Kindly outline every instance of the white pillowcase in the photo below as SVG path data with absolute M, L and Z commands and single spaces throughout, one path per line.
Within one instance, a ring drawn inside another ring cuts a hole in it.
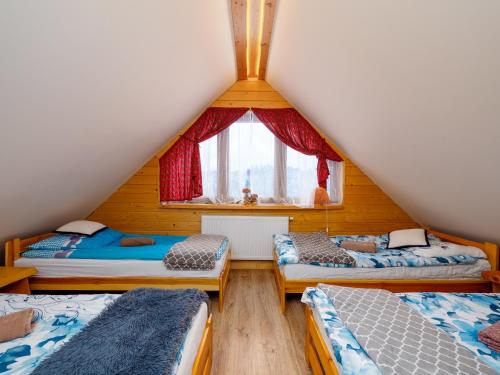
M 487 258 L 486 254 L 480 249 L 475 247 L 469 246 L 465 246 L 446 242 L 444 242 L 439 245 L 432 246 L 428 248 L 421 248 L 413 250 L 413 254 L 420 256 L 427 257 L 456 256 L 470 256 L 478 258 Z
M 429 243 L 427 237 L 427 233 L 425 229 L 415 228 L 417 229 L 411 229 L 399 230 L 393 231 L 389 233 L 389 241 L 386 249 L 400 249 L 410 247 L 429 247 Z
M 60 233 L 71 233 L 91 236 L 101 230 L 105 229 L 106 227 L 105 225 L 97 222 L 85 220 L 76 220 L 78 221 L 73 221 L 66 224 L 58 228 L 55 232 Z

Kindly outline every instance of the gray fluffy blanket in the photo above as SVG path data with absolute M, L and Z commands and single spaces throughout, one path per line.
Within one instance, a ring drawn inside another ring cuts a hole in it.
M 98 375 L 119 374 L 171 374 L 176 362 L 176 358 L 184 340 L 193 318 L 199 310 L 201 304 L 209 299 L 205 292 L 193 289 L 166 290 L 140 287 L 121 296 L 64 345 L 41 363 L 32 374 L 37 375 L 72 374 Z

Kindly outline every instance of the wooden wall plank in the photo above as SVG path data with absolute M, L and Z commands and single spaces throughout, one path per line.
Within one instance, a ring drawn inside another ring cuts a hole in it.
M 262 35 L 261 46 L 261 52 L 259 68 L 259 79 L 264 80 L 266 75 L 269 52 L 272 32 L 274 21 L 274 17 L 276 5 L 276 0 L 265 0 L 264 5 L 264 15 Z
M 293 108 L 290 104 L 286 102 L 264 101 L 247 101 L 243 100 L 241 101 L 216 101 L 211 105 L 214 107 L 238 107 L 259 108 Z
M 223 210 L 194 208 L 192 209 L 162 208 L 158 200 L 159 153 L 150 160 L 92 213 L 88 219 L 100 221 L 115 229 L 133 233 L 185 235 L 197 233 L 201 230 L 201 215 L 241 215 L 288 216 L 294 218 L 290 223 L 290 231 L 318 231 L 326 228 L 326 216 L 324 210 L 286 209 L 281 210 L 249 209 L 239 209 Z M 332 234 L 357 234 L 361 233 L 374 234 L 398 229 L 418 226 L 407 213 L 403 210 L 371 180 L 350 160 L 345 158 L 345 181 L 343 210 L 328 210 L 328 225 Z M 289 103 L 265 81 L 238 81 L 215 101 L 214 106 L 239 106 L 277 108 L 292 107 Z M 179 136 L 172 139 L 162 150 L 164 153 Z M 188 128 L 188 123 L 180 134 Z
M 265 92 L 269 91 L 276 92 L 273 87 L 265 81 L 261 80 L 245 80 L 241 81 L 237 81 L 226 91 L 250 91 Z
M 238 80 L 247 80 L 247 57 L 246 59 L 247 49 L 246 24 L 246 12 L 247 0 L 231 0 L 231 6 L 233 25 L 233 30 L 235 46 L 236 58 L 237 72 Z

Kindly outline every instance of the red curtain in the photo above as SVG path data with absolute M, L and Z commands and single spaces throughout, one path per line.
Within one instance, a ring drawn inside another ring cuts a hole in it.
M 253 108 L 252 110 L 259 119 L 277 138 L 290 147 L 298 151 L 307 155 L 315 155 L 318 159 L 317 169 L 318 185 L 321 187 L 326 188 L 329 171 L 327 163 L 327 159 L 339 162 L 343 160 L 317 131 L 293 108 L 277 109 L 265 109 Z
M 248 108 L 221 108 L 209 107 L 195 122 L 159 160 L 160 168 L 160 201 L 173 201 L 190 200 L 203 194 L 199 143 L 204 141 L 224 130 L 241 117 L 244 113 L 248 111 Z

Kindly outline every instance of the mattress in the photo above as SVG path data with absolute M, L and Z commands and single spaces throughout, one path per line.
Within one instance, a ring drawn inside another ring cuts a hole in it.
M 0 343 L 0 373 L 9 375 L 29 373 L 46 357 L 65 343 L 119 296 L 118 294 L 55 295 L 42 295 L 0 294 L 0 315 L 17 311 L 30 307 L 35 310 L 36 323 L 31 334 L 23 338 Z M 187 375 L 191 373 L 205 327 L 208 315 L 207 303 L 203 303 L 193 320 L 177 359 L 175 375 Z
M 163 261 L 145 260 L 107 260 L 85 259 L 76 259 L 64 258 L 60 259 L 50 258 L 23 258 L 17 259 L 14 264 L 17 267 L 34 267 L 38 269 L 37 277 L 146 277 L 174 277 L 185 278 L 189 277 L 210 278 L 215 278 L 219 276 L 223 268 L 228 252 L 226 251 L 216 263 L 215 268 L 211 270 L 188 271 L 178 270 L 167 270 Z
M 476 263 L 472 264 L 441 266 L 415 267 L 368 268 L 338 268 L 326 267 L 304 264 L 288 264 L 280 267 L 287 279 L 481 279 L 481 271 L 487 271 L 491 269 L 490 263 L 484 259 L 480 259 Z
M 402 300 L 421 314 L 430 322 L 451 336 L 461 345 L 465 347 L 475 354 L 486 364 L 500 373 L 500 354 L 492 350 L 477 340 L 478 332 L 499 320 L 500 294 L 464 293 L 423 293 L 403 293 L 397 294 Z M 380 374 L 379 370 L 349 330 L 340 319 L 330 299 L 320 289 L 308 287 L 301 300 L 312 307 L 313 316 L 331 356 L 342 373 L 353 375 Z
M 325 343 L 331 343 L 332 341 L 328 336 L 327 332 L 320 314 L 316 308 L 311 308 L 313 318 L 320 332 L 322 338 Z M 339 365 L 336 360 L 335 354 L 333 349 L 333 345 L 326 345 L 330 355 L 334 362 L 337 366 Z
M 181 353 L 180 361 L 178 363 L 177 371 L 174 372 L 175 375 L 191 375 L 193 365 L 197 355 L 208 317 L 208 307 L 206 303 L 202 303 L 198 312 L 193 319 L 192 324 L 186 336 Z

